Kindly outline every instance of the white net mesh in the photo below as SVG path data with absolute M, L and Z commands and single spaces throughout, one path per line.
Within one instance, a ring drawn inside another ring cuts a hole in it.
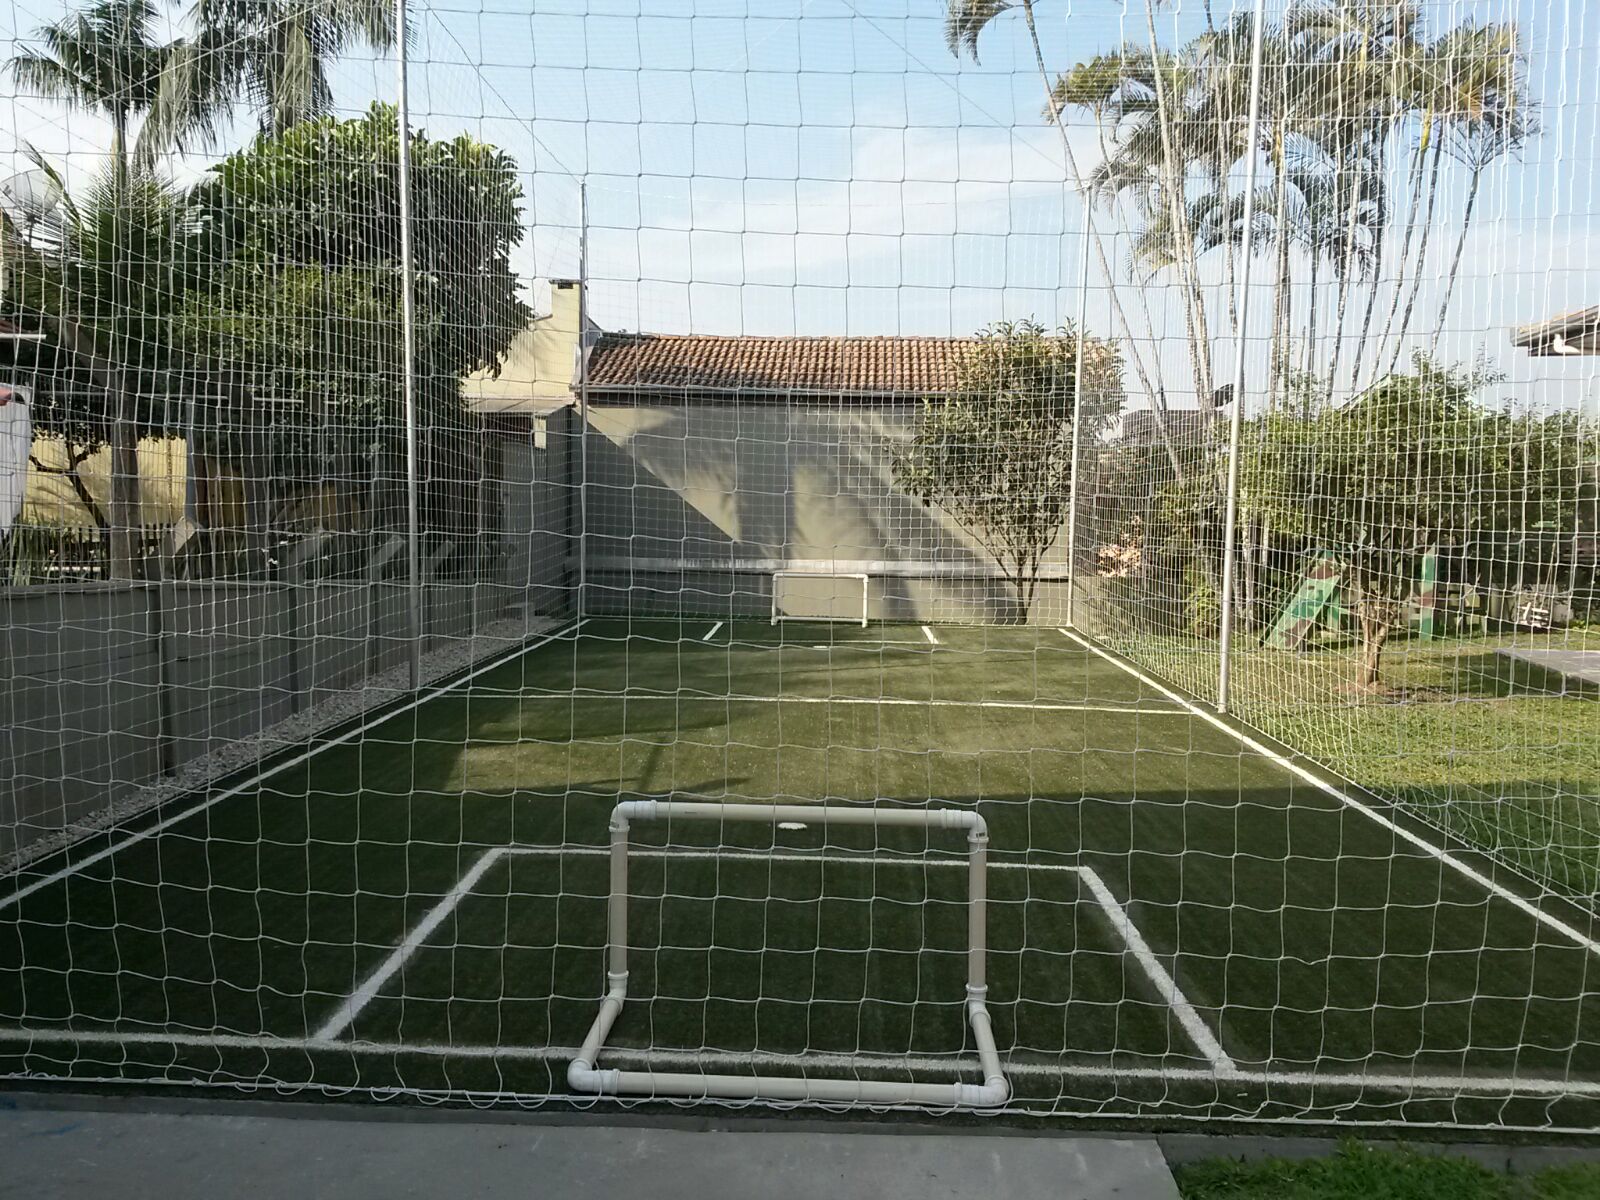
M 412 5 L 403 54 L 389 6 L 105 2 L 17 7 L 6 30 L 7 179 L 0 181 L 0 633 L 0 1075 L 530 1104 L 843 1104 L 1157 1120 L 1255 1120 L 1591 1130 L 1600 1115 L 1596 589 L 1600 448 L 1592 378 L 1600 333 L 1586 256 L 1596 31 L 1578 8 L 1551 3 L 861 4 L 606 10 Z

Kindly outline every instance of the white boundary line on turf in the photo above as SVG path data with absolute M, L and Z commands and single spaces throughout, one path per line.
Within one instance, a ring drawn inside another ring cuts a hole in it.
M 1165 686 L 1141 670 L 1116 658 L 1071 630 L 1058 627 L 1058 632 L 1128 673 L 1187 709 L 1194 715 L 1228 734 L 1249 749 L 1265 757 L 1296 776 L 1387 829 L 1403 840 L 1429 853 L 1466 878 L 1533 917 L 1538 922 L 1558 932 L 1595 956 L 1600 957 L 1600 942 L 1587 936 L 1572 925 L 1544 911 L 1540 907 L 1452 855 L 1449 850 L 1407 829 L 1343 789 L 1321 778 L 1309 769 L 1254 739 Z
M 361 1009 L 377 995 L 384 985 L 426 941 L 455 908 L 476 886 L 486 872 L 505 852 L 497 847 L 484 852 L 456 882 L 452 888 L 406 935 L 399 945 L 359 986 L 325 1022 L 315 1035 L 315 1040 L 334 1040 L 349 1026 Z
M 1522 1095 L 1600 1098 L 1600 1080 L 1539 1077 L 1262 1070 L 1247 1067 L 1226 1078 L 1207 1068 L 1097 1065 L 1020 1060 L 1013 1054 L 1005 1057 L 1007 1073 L 1019 1077 L 1247 1084 L 1386 1091 L 1412 1093 L 1419 1089 L 1433 1092 L 1496 1097 Z M 566 1061 L 578 1055 L 578 1047 L 378 1042 L 217 1033 L 203 1034 L 161 1031 L 123 1031 L 0 1026 L 0 1044 L 71 1044 L 119 1047 L 158 1046 L 198 1049 L 274 1051 L 391 1057 L 399 1055 L 518 1061 Z M 736 1053 L 711 1049 L 695 1051 L 607 1046 L 607 1060 L 650 1065 L 758 1066 L 927 1070 L 967 1070 L 973 1065 L 956 1057 L 818 1053 L 800 1055 L 763 1052 Z
M 938 639 L 929 625 L 923 624 L 920 628 L 929 643 L 936 646 L 940 644 Z
M 725 622 L 717 621 L 700 640 L 704 642 L 710 642 L 715 635 L 722 629 Z
M 1081 866 L 1077 871 L 1112 922 L 1126 946 L 1155 985 L 1189 1037 L 1211 1063 L 1220 1077 L 1233 1077 L 1239 1070 L 1178 986 L 1173 975 L 1163 967 L 1125 909 L 1096 872 Z
M 1031 701 L 923 699 L 895 697 L 823 696 L 781 696 L 736 694 L 670 693 L 630 690 L 615 692 L 550 693 L 519 697 L 524 702 L 590 700 L 655 700 L 679 703 L 705 703 L 728 704 L 750 703 L 805 704 L 1012 709 L 1057 712 L 1085 712 L 1180 717 L 1189 720 L 1191 714 L 1180 708 L 1152 708 L 1129 705 Z
M 356 727 L 328 740 L 318 741 L 308 749 L 282 762 L 258 771 L 244 781 L 139 830 L 117 842 L 11 892 L 0 898 L 0 912 L 35 892 L 72 876 L 85 868 L 112 856 L 129 846 L 152 837 L 222 801 L 243 793 L 268 778 L 308 760 L 335 746 L 345 743 L 400 715 L 449 692 L 483 674 L 568 634 L 576 635 L 587 618 L 579 618 L 576 622 L 561 627 L 494 658 L 445 684 L 432 687 L 422 695 L 364 721 Z
M 390 954 L 325 1021 L 312 1040 L 331 1042 L 341 1035 L 382 988 L 424 944 L 446 917 L 472 892 L 489 868 L 504 857 L 610 857 L 609 847 L 508 847 L 487 849 Z M 1231 1078 L 1239 1071 L 1171 975 L 1150 948 L 1123 907 L 1100 877 L 1089 868 L 1064 864 L 990 863 L 988 869 L 1018 871 L 1041 870 L 1076 874 L 1086 885 L 1124 944 L 1202 1055 L 1210 1062 L 1217 1078 Z M 716 852 L 645 848 L 629 851 L 632 858 L 809 863 L 877 867 L 920 867 L 968 870 L 967 859 L 892 858 L 818 853 L 735 851 Z

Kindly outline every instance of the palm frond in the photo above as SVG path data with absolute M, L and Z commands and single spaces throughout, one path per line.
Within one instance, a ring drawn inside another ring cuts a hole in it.
M 945 22 L 946 43 L 951 53 L 959 58 L 963 50 L 972 56 L 974 61 L 978 61 L 978 41 L 983 30 L 998 16 L 1014 6 L 1009 0 L 950 0 Z

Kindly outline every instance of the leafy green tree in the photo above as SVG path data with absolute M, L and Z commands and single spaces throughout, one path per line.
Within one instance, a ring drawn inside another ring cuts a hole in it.
M 1388 376 L 1353 402 L 1340 407 L 1324 404 L 1306 413 L 1268 413 L 1248 425 L 1242 446 L 1241 497 L 1272 531 L 1307 547 L 1332 552 L 1340 562 L 1360 629 L 1359 684 L 1367 689 L 1380 688 L 1382 654 L 1394 630 L 1401 624 L 1425 555 L 1443 546 L 1478 543 L 1512 520 L 1505 498 L 1522 490 L 1507 437 L 1512 427 L 1476 402 L 1477 393 L 1498 380 L 1484 371 L 1442 367 L 1419 355 L 1411 372 Z
M 189 297 L 180 320 L 183 345 L 206 376 L 199 386 L 240 403 L 267 397 L 290 402 L 304 417 L 291 432 L 255 426 L 229 438 L 219 433 L 214 453 L 268 456 L 275 474 L 292 479 L 394 480 L 403 430 L 398 136 L 395 109 L 375 104 L 364 117 L 346 121 L 322 117 L 258 142 L 218 164 L 193 195 L 210 259 L 226 265 Z M 459 449 L 467 440 L 459 381 L 472 371 L 494 366 L 532 314 L 520 298 L 509 254 L 521 236 L 520 187 L 513 161 L 498 149 L 464 136 L 439 141 L 411 133 L 417 399 L 434 500 L 429 525 L 450 530 L 471 517 Z
M 925 400 L 910 438 L 894 458 L 894 479 L 901 489 L 946 513 L 987 550 L 1015 591 L 1018 620 L 1026 620 L 1036 595 L 1038 567 L 1057 540 L 1065 523 L 1074 481 L 1073 427 L 1080 420 L 1089 434 L 1103 427 L 1121 404 L 1121 362 L 1114 348 L 1085 338 L 1084 393 L 1080 400 L 1076 385 L 1078 340 L 1069 328 L 1052 335 L 1032 320 L 996 323 L 982 331 L 961 370 L 957 388 L 949 395 Z

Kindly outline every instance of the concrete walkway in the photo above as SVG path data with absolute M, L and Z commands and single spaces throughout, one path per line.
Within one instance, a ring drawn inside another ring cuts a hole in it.
M 1600 651 L 1585 650 L 1509 648 L 1497 651 L 1502 655 L 1526 663 L 1555 674 L 1561 675 L 1593 685 L 1600 685 Z
M 1178 1194 L 1155 1139 L 982 1136 L 952 1127 L 949 1135 L 817 1131 L 703 1132 L 638 1125 L 606 1126 L 601 1115 L 580 1124 L 509 1120 L 474 1122 L 453 1114 L 412 1113 L 393 1120 L 362 1120 L 360 1113 L 284 1116 L 230 1114 L 226 1102 L 200 1113 L 140 1112 L 136 1103 L 92 1110 L 41 1106 L 41 1097 L 8 1107 L 0 1094 L 0 1191 L 17 1197 L 137 1200 L 205 1200 L 246 1195 L 257 1200 L 394 1200 L 400 1198 L 603 1197 L 607 1200 L 949 1200 L 988 1197 L 1022 1200 L 1175 1200 Z

